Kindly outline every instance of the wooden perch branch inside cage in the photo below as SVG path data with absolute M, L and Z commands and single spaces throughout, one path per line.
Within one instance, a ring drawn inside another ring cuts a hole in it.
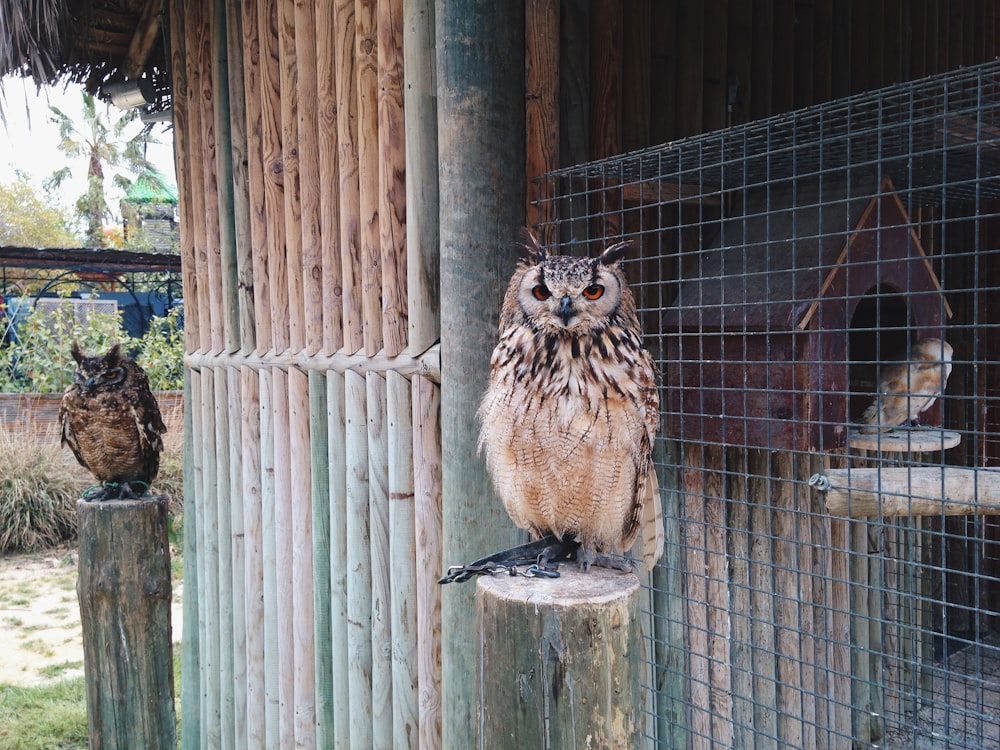
M 830 470 L 822 475 L 814 475 L 809 483 L 824 494 L 827 512 L 833 515 L 857 518 L 879 516 L 883 517 L 1000 514 L 1000 471 L 947 466 L 934 467 L 861 468 Z

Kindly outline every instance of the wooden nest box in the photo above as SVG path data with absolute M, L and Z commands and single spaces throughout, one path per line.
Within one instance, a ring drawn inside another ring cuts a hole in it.
M 909 344 L 926 337 L 943 337 L 945 320 L 952 315 L 906 210 L 887 179 L 879 190 L 825 180 L 803 186 L 762 188 L 758 194 L 749 193 L 743 210 L 720 221 L 718 235 L 707 249 L 685 256 L 675 301 L 660 317 L 666 348 L 667 428 L 672 436 L 691 441 L 782 450 L 829 450 L 845 446 L 849 422 L 859 416 L 876 390 L 879 364 L 905 359 Z M 929 425 L 941 416 L 932 410 L 921 417 Z

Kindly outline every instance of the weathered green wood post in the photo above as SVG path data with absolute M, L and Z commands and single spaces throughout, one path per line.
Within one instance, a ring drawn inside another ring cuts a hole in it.
M 80 544 L 78 590 L 84 646 L 89 743 L 90 750 L 175 750 L 176 738 L 170 614 L 171 592 L 166 496 L 156 495 L 133 501 L 78 502 L 78 529 Z
M 631 750 L 640 746 L 642 707 L 640 680 L 642 644 L 639 623 L 639 582 L 636 575 L 596 568 L 585 574 L 565 565 L 560 578 L 552 579 L 501 576 L 480 578 L 477 593 L 478 655 L 481 679 L 477 682 L 479 695 L 478 750 L 505 750 L 509 748 L 544 748 L 548 750 L 576 750 L 589 747 L 611 750 Z
M 479 426 L 474 416 L 486 384 L 502 295 L 518 258 L 509 248 L 525 220 L 524 41 L 524 4 L 475 0 L 458 2 L 435 1 L 440 227 L 442 505 L 442 566 L 469 561 L 522 540 L 497 499 L 476 448 Z M 474 591 L 471 586 L 446 586 L 442 592 L 442 745 L 445 750 L 469 750 L 475 735 L 475 691 L 476 660 Z

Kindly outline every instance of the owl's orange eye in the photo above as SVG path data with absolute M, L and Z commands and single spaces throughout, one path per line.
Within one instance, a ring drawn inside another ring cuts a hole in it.
M 583 293 L 584 297 L 591 300 L 599 299 L 603 294 L 605 290 L 605 286 L 598 284 L 594 284 L 584 288 Z
M 540 284 L 533 287 L 532 292 L 535 298 L 541 301 L 546 300 L 551 297 L 551 292 L 544 284 Z

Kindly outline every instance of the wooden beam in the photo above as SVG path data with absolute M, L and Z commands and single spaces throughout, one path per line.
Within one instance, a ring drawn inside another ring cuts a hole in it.
M 135 78 L 141 75 L 144 70 L 152 49 L 159 39 L 161 26 L 162 1 L 151 0 L 144 6 L 126 53 L 122 70 L 126 78 Z
M 1000 514 L 1000 471 L 949 466 L 941 467 L 919 467 L 830 469 L 824 475 L 814 475 L 809 483 L 824 494 L 827 513 L 855 518 L 880 517 Z

